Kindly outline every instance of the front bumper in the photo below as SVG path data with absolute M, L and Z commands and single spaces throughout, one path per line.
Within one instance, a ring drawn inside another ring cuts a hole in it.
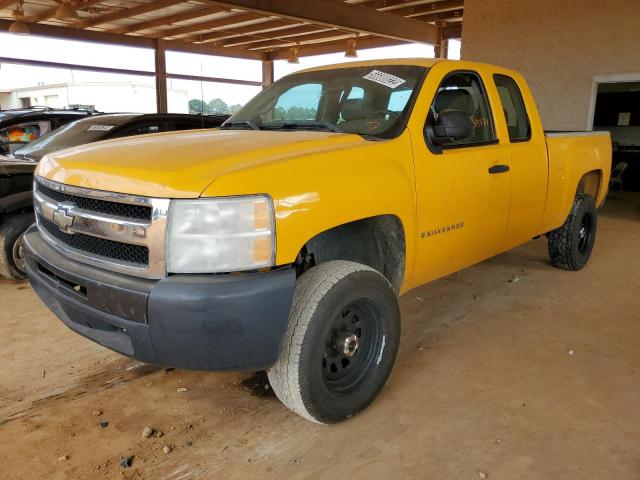
M 72 330 L 112 350 L 147 363 L 164 366 L 198 370 L 260 370 L 272 366 L 277 359 L 286 329 L 295 281 L 295 270 L 288 269 L 259 273 L 216 275 L 174 275 L 159 281 L 142 279 L 111 272 L 69 259 L 45 242 L 33 226 L 24 237 L 27 276 L 42 301 Z

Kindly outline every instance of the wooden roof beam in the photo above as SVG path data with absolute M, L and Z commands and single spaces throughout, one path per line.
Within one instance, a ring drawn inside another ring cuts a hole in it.
M 87 28 L 120 20 L 155 11 L 164 8 L 178 4 L 183 3 L 183 0 L 155 0 L 149 3 L 143 4 L 133 8 L 124 8 L 120 10 L 102 15 L 91 17 L 71 23 L 70 26 L 74 28 Z
M 160 30 L 154 33 L 150 36 L 161 38 L 169 38 L 187 34 L 191 34 L 195 32 L 205 32 L 210 30 L 226 28 L 242 23 L 261 19 L 262 18 L 254 14 L 238 14 L 234 12 L 234 15 L 226 17 L 208 21 L 165 30 Z
M 351 32 L 340 31 L 326 27 L 300 26 L 298 27 L 252 36 L 245 35 L 241 37 L 237 37 L 215 43 L 218 46 L 242 46 L 242 48 L 253 48 L 258 44 L 265 44 L 277 42 L 282 43 L 282 41 L 292 44 L 300 40 L 302 36 L 313 34 L 317 35 L 323 33 L 326 37 L 330 37 L 338 35 L 354 36 Z
M 463 10 L 455 10 L 453 11 L 426 15 L 414 17 L 417 20 L 432 23 L 430 22 L 448 21 L 462 20 L 463 16 Z
M 387 13 L 391 13 L 407 17 L 413 17 L 423 15 L 434 14 L 463 8 L 464 4 L 464 0 L 445 0 L 441 2 L 435 2 L 427 4 L 408 7 L 389 9 L 384 9 Z
M 15 3 L 16 3 L 16 0 L 0 0 L 0 9 L 4 9 L 10 6 Z
M 172 24 L 191 20 L 218 13 L 222 11 L 221 7 L 215 6 L 216 7 L 207 6 L 188 11 L 138 23 L 111 30 L 112 33 L 124 34 L 147 30 L 160 27 L 172 26 Z
M 271 50 L 280 48 L 289 47 L 294 45 L 301 46 L 310 43 L 316 43 L 320 42 L 324 43 L 337 40 L 335 39 L 345 39 L 352 38 L 353 34 L 348 32 L 333 30 L 316 33 L 310 33 L 290 38 L 277 38 L 266 40 L 242 46 L 245 48 L 255 50 Z M 358 39 L 358 41 L 362 40 L 362 37 Z
M 298 52 L 299 57 L 327 54 L 334 53 L 344 52 L 346 47 L 345 40 L 339 40 L 326 43 L 300 46 Z M 381 47 L 401 45 L 407 43 L 399 40 L 377 37 L 359 39 L 357 45 L 358 50 Z M 282 48 L 266 54 L 268 60 L 287 60 L 289 53 L 289 48 Z
M 234 28 L 230 30 L 215 31 L 210 33 L 193 35 L 183 38 L 184 41 L 193 42 L 211 42 L 231 38 L 237 38 L 244 39 L 247 35 L 258 34 L 261 32 L 267 32 L 284 30 L 299 26 L 299 24 L 286 20 L 273 20 L 265 22 L 246 26 Z
M 47 20 L 53 18 L 55 14 L 58 7 L 53 7 L 35 14 L 25 17 L 24 20 L 26 22 L 35 23 Z M 80 10 L 101 2 L 102 0 L 86 0 L 78 2 L 75 6 L 76 10 Z
M 409 2 L 405 0 L 368 0 L 360 4 L 380 11 L 397 13 L 403 15 L 402 11 L 411 11 L 411 9 L 417 8 L 426 13 L 436 13 L 464 7 L 463 6 L 464 0 L 450 0 L 434 1 L 430 0 L 416 1 Z
M 422 22 L 403 18 L 395 18 L 389 22 L 389 15 L 364 6 L 353 5 L 333 0 L 315 0 L 308 2 L 285 0 L 216 0 L 219 4 L 232 8 L 239 8 L 265 15 L 273 15 L 294 20 L 370 34 L 403 41 L 436 44 L 439 38 L 437 28 Z
M 29 24 L 31 35 L 68 40 L 84 41 L 92 43 L 118 45 L 152 49 L 155 48 L 155 40 L 151 38 L 126 35 L 117 35 L 112 33 L 77 29 L 41 24 Z M 168 40 L 164 42 L 166 50 L 192 53 L 258 60 L 263 60 L 263 53 L 233 48 L 223 48 L 207 45 L 198 45 L 177 40 Z M 0 20 L 0 32 L 7 32 L 13 20 Z
M 445 40 L 456 39 L 462 39 L 462 22 L 458 22 L 450 25 L 451 26 L 444 27 L 443 32 L 443 37 Z

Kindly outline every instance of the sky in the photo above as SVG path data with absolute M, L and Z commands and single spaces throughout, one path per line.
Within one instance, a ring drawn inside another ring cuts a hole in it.
M 151 71 L 155 68 L 153 50 L 129 47 L 106 45 L 29 36 L 19 36 L 0 33 L 0 56 L 65 63 L 80 63 L 94 66 Z M 108 74 L 83 71 L 25 66 L 0 63 L 0 90 L 58 83 L 79 82 L 131 81 L 144 84 L 154 84 L 153 77 Z M 257 61 L 167 51 L 167 72 L 246 80 L 261 81 L 261 64 Z M 283 60 L 274 62 L 275 79 L 304 68 L 358 60 L 417 57 L 433 57 L 433 46 L 418 44 L 359 50 L 357 59 L 345 58 L 343 53 L 300 58 L 300 64 L 290 64 Z M 260 87 L 196 81 L 169 79 L 168 88 L 187 91 L 188 98 L 202 98 L 206 101 L 220 97 L 229 105 L 245 103 L 260 91 Z M 453 40 L 450 44 L 450 58 L 459 58 L 460 43 Z

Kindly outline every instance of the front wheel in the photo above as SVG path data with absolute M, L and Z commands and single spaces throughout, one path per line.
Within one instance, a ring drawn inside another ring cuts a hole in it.
M 397 353 L 400 334 L 400 315 L 397 299 L 389 282 L 378 272 L 364 265 L 347 261 L 331 261 L 319 265 L 304 273 L 297 281 L 287 330 L 279 359 L 268 372 L 270 382 L 277 396 L 287 407 L 308 420 L 324 424 L 337 423 L 350 417 L 368 406 L 376 397 L 384 385 L 391 371 Z
M 24 251 L 22 241 L 23 235 L 30 225 L 35 221 L 33 213 L 25 213 L 11 216 L 0 224 L 0 276 L 9 279 L 25 279 Z
M 594 199 L 590 196 L 585 194 L 578 194 L 575 198 L 571 211 L 563 226 L 553 231 L 548 234 L 548 246 L 551 262 L 554 267 L 574 271 L 582 269 L 587 263 L 591 255 L 595 241 L 597 222 L 597 216 Z

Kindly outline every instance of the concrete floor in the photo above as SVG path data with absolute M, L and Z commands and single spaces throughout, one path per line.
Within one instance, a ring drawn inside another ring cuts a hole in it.
M 389 383 L 372 407 L 346 423 L 326 428 L 311 424 L 288 412 L 273 396 L 257 396 L 240 383 L 251 374 L 162 371 L 122 358 L 70 332 L 40 304 L 27 283 L 0 283 L 0 387 L 0 478 L 108 478 L 189 479 L 193 478 L 354 479 L 402 478 L 443 479 L 612 479 L 640 479 L 640 195 L 626 195 L 610 200 L 602 213 L 596 246 L 590 263 L 582 272 L 572 273 L 551 268 L 546 257 L 546 240 L 540 239 L 462 272 L 420 288 L 402 297 L 403 331 L 400 354 Z M 144 439 L 140 433 L 146 425 L 162 431 L 164 436 Z M 132 466 L 123 470 L 118 464 L 120 457 L 134 455 Z M 165 445 L 173 447 L 169 454 L 162 453 Z M 98 421 L 109 421 L 103 429 Z

